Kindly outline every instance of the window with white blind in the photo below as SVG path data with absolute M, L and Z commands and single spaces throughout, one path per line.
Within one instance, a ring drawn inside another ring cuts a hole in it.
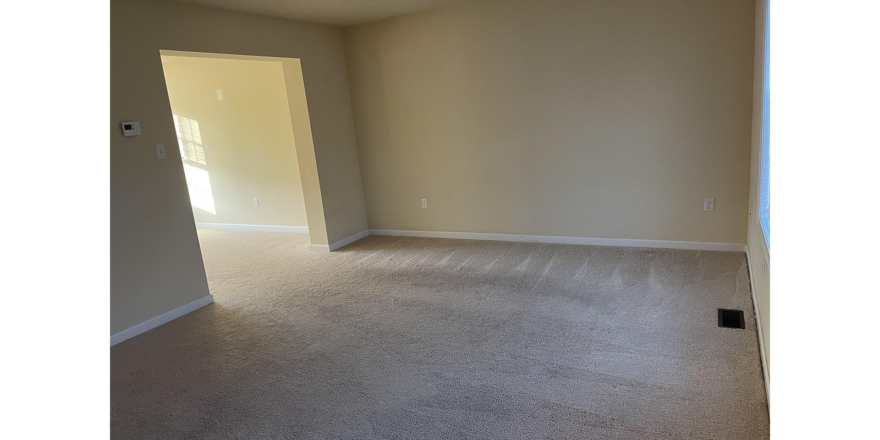
M 768 248 L 770 245 L 770 131 L 771 127 L 770 122 L 770 26 L 769 5 L 766 11 L 767 15 L 765 23 L 765 29 L 763 73 L 763 96 L 761 156 L 761 177 L 760 210 L 759 222 L 764 232 Z

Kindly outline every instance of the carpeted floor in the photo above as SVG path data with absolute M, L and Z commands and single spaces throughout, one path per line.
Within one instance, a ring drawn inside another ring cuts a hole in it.
M 119 439 L 768 439 L 769 422 L 744 253 L 683 251 L 370 236 L 331 254 L 308 251 L 308 236 L 299 234 L 199 230 L 210 288 L 216 303 L 111 348 L 111 434 Z M 716 308 L 744 309 L 746 330 L 718 328 Z

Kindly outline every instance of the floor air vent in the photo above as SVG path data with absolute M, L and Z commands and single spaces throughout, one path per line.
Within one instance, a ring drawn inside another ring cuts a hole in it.
M 744 313 L 742 310 L 718 309 L 718 319 L 719 327 L 745 329 Z

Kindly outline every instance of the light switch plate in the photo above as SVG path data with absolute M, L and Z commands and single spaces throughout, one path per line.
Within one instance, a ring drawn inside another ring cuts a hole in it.
M 166 158 L 166 153 L 164 144 L 157 144 L 156 146 L 156 150 L 157 156 L 159 160 L 162 160 Z
M 128 137 L 129 136 L 137 136 L 141 135 L 141 131 L 139 126 L 139 122 L 135 121 L 130 121 L 128 122 L 122 122 L 121 124 L 123 131 L 124 136 Z

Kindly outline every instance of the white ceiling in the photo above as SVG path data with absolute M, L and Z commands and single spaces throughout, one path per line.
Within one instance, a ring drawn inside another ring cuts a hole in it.
M 192 4 L 266 16 L 339 26 L 346 26 L 365 23 L 432 8 L 464 0 L 170 0 L 179 3 Z

